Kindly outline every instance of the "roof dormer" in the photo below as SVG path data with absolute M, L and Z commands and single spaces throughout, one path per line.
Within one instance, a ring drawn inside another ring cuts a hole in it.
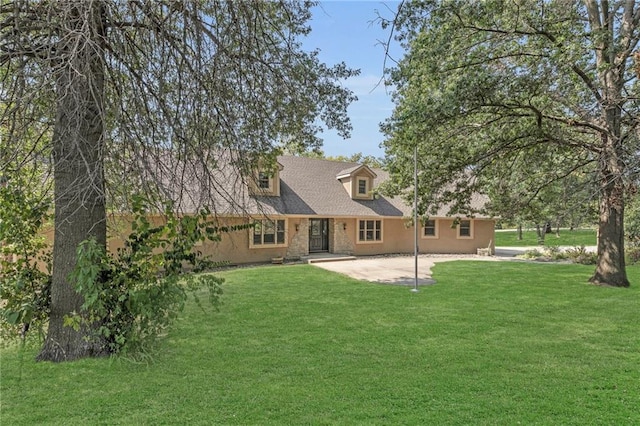
M 358 165 L 342 171 L 337 174 L 336 178 L 341 182 L 351 198 L 355 200 L 373 200 L 373 187 L 374 179 L 378 176 L 366 165 Z
M 252 195 L 269 196 L 280 196 L 280 172 L 283 168 L 283 165 L 277 162 L 272 166 L 267 168 L 264 164 L 260 164 L 255 169 L 249 183 L 249 188 Z

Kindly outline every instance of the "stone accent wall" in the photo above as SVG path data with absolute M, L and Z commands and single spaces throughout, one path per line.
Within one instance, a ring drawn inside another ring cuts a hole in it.
M 352 255 L 355 249 L 351 240 L 344 229 L 345 222 L 344 219 L 334 219 L 332 222 L 333 233 L 330 235 L 332 236 L 331 240 L 333 244 L 333 248 L 332 252 L 336 254 L 343 254 Z
M 299 224 L 298 231 L 295 231 L 295 224 L 291 227 L 293 235 L 290 240 L 286 255 L 286 259 L 298 259 L 302 256 L 305 256 L 309 254 L 309 243 L 308 239 L 309 231 L 309 219 L 299 219 Z M 297 221 L 298 219 L 290 219 L 290 221 Z

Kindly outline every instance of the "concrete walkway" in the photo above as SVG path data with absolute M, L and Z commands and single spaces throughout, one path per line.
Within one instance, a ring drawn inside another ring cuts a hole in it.
M 330 262 L 314 263 L 312 265 L 328 270 L 344 274 L 359 280 L 368 281 L 381 284 L 411 286 L 415 284 L 415 260 L 413 256 L 395 256 L 383 257 L 362 257 L 354 260 Z M 427 285 L 436 283 L 431 277 L 431 269 L 435 263 L 455 260 L 470 259 L 474 260 L 493 261 L 502 260 L 497 256 L 458 255 L 454 256 L 418 255 L 418 286 Z
M 344 274 L 356 279 L 377 283 L 390 285 L 415 286 L 415 260 L 412 255 L 406 256 L 390 256 L 360 257 L 353 260 L 315 263 L 312 265 L 328 270 Z M 514 261 L 516 256 L 523 253 L 533 247 L 496 247 L 494 256 L 460 255 L 432 255 L 424 254 L 418 256 L 418 286 L 434 284 L 436 282 L 432 278 L 431 269 L 435 263 L 456 260 L 502 261 Z M 589 250 L 596 249 L 589 246 Z

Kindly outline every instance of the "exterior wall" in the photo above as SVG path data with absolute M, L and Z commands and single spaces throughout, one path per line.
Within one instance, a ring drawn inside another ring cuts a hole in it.
M 286 255 L 286 259 L 296 259 L 309 254 L 309 219 L 305 218 L 293 218 L 289 220 L 289 235 L 291 236 L 289 240 L 289 246 Z M 298 229 L 296 232 L 296 225 Z
M 472 238 L 457 238 L 457 227 L 452 227 L 454 220 L 446 217 L 446 219 L 438 219 L 438 238 L 422 238 L 422 228 L 419 235 L 418 243 L 419 253 L 447 254 L 476 254 L 478 248 L 495 247 L 494 236 L 494 221 L 486 219 L 472 219 Z M 407 227 L 405 218 L 394 219 L 387 218 L 382 220 L 382 241 L 362 243 L 357 241 L 358 235 L 358 220 L 354 219 L 351 227 L 350 238 L 354 245 L 354 255 L 368 255 L 402 253 L 414 253 L 414 226 Z
M 344 254 L 351 255 L 355 252 L 354 239 L 350 237 L 355 225 L 355 219 L 341 219 L 337 218 L 330 221 L 333 225 L 333 232 L 330 228 L 330 252 L 337 254 Z
M 459 238 L 457 226 L 454 225 L 454 219 L 450 218 L 436 219 L 437 227 L 437 238 L 424 238 L 421 234 L 418 243 L 421 253 L 435 253 L 446 254 L 457 253 L 476 254 L 478 248 L 484 248 L 491 247 L 493 253 L 495 246 L 494 231 L 495 223 L 493 219 L 471 219 L 471 226 L 472 238 Z
M 242 230 L 222 234 L 219 242 L 205 242 L 195 247 L 205 255 L 217 261 L 227 261 L 233 264 L 269 262 L 275 257 L 283 257 L 289 259 L 296 259 L 309 254 L 308 240 L 309 218 L 286 218 L 286 239 L 287 243 L 285 247 L 250 247 L 251 230 Z M 355 218 L 329 218 L 329 249 L 331 253 L 362 256 L 383 254 L 406 253 L 413 253 L 414 235 L 414 226 L 407 227 L 405 218 L 379 218 L 382 222 L 382 241 L 363 243 L 357 241 L 359 220 Z M 487 219 L 472 219 L 472 238 L 459 238 L 457 229 L 452 218 L 437 219 L 437 236 L 425 238 L 420 228 L 418 243 L 420 253 L 434 253 L 447 254 L 460 253 L 475 254 L 478 248 L 495 248 L 494 233 L 494 221 Z M 108 250 L 113 253 L 124 246 L 124 239 L 130 232 L 130 217 L 110 218 L 109 225 Z M 219 226 L 229 226 L 247 223 L 246 218 L 227 218 L 220 221 Z M 152 225 L 160 225 L 163 221 L 162 216 L 150 216 L 149 220 Z M 44 235 L 47 241 L 53 243 L 53 233 L 51 228 Z M 365 219 L 379 219 L 370 217 Z
M 252 230 L 243 230 L 222 234 L 220 242 L 205 242 L 201 248 L 203 255 L 210 255 L 214 260 L 227 261 L 233 264 L 268 262 L 273 258 L 280 257 L 287 257 L 289 248 L 292 246 L 292 240 L 297 234 L 303 230 L 295 231 L 295 220 L 289 219 L 285 223 L 286 229 L 285 238 L 287 242 L 286 247 L 250 247 L 249 241 L 252 235 Z M 228 225 L 247 223 L 245 219 L 239 218 L 227 219 L 221 224 Z M 275 217 L 271 219 L 279 219 Z
M 401 218 L 386 219 L 382 219 L 382 241 L 368 242 L 358 242 L 359 219 L 354 219 L 352 229 L 353 229 L 352 236 L 355 248 L 354 255 L 369 255 L 399 253 L 413 253 L 413 228 L 407 228 L 405 225 L 405 219 Z
M 295 219 L 287 219 L 285 238 L 287 242 L 285 247 L 250 247 L 249 243 L 252 233 L 251 229 L 235 231 L 221 234 L 221 240 L 217 242 L 207 241 L 196 246 L 196 250 L 200 251 L 205 256 L 210 256 L 213 261 L 226 261 L 232 264 L 270 262 L 273 257 L 288 257 L 290 248 L 300 247 L 299 235 L 306 235 L 306 223 L 299 227 L 299 231 L 295 231 L 295 225 L 299 222 Z M 130 231 L 130 225 L 121 225 L 117 227 L 110 227 L 110 235 L 108 241 L 108 248 L 111 253 L 124 246 L 125 237 Z M 246 224 L 247 220 L 243 218 L 224 218 L 219 221 L 219 226 L 229 226 Z M 159 216 L 149 218 L 150 223 L 159 225 L 163 222 L 163 218 Z M 123 219 L 120 223 L 125 223 L 127 219 Z

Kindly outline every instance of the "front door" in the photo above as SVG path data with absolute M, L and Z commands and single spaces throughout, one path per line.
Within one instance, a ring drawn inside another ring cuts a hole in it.
M 309 234 L 309 252 L 319 252 L 328 251 L 329 247 L 328 228 L 328 219 L 310 219 Z

